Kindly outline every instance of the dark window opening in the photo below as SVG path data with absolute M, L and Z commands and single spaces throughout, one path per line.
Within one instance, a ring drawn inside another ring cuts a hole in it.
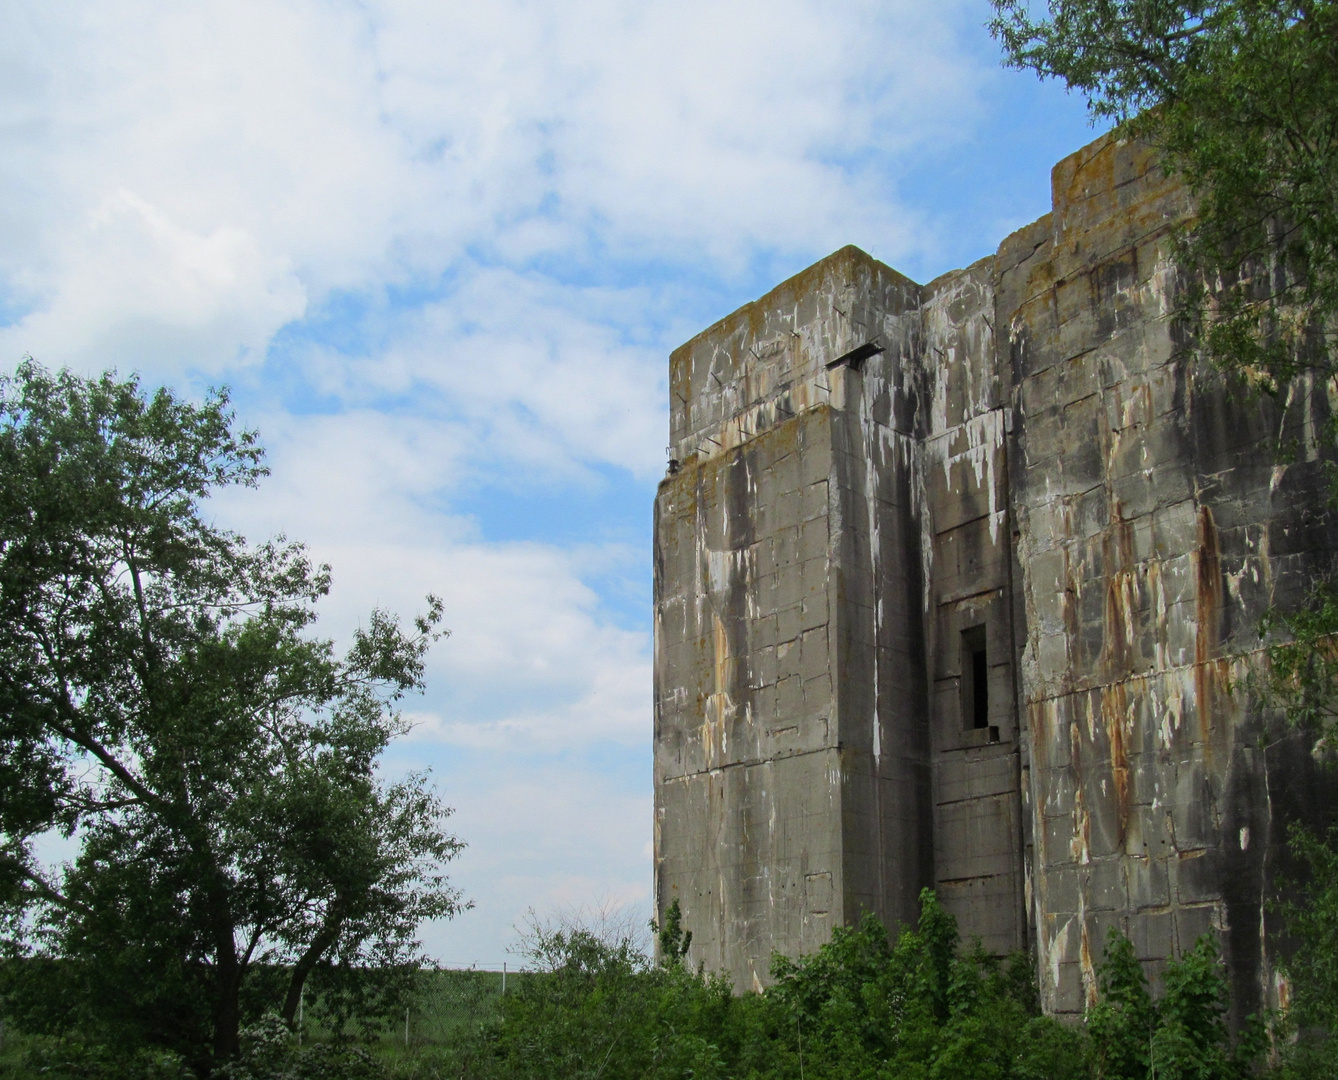
M 961 673 L 964 726 L 979 730 L 989 728 L 988 667 L 985 626 L 976 626 L 962 632 L 962 669 Z

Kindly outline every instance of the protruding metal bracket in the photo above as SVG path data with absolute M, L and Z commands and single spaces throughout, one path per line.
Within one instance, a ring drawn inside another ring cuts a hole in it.
M 838 357 L 827 364 L 828 370 L 844 365 L 857 369 L 867 359 L 884 351 L 884 346 L 876 341 L 870 341 Z

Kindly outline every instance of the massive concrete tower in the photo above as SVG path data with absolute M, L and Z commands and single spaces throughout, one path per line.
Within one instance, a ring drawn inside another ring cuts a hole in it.
M 656 501 L 655 867 L 658 908 L 680 900 L 695 957 L 747 989 L 765 985 L 771 952 L 808 953 L 867 909 L 892 926 L 914 919 L 920 888 L 930 886 L 989 951 L 1033 950 L 1047 1009 L 1077 1012 L 1094 992 L 1093 966 L 1111 924 L 1128 932 L 1150 973 L 1208 929 L 1221 934 L 1238 1009 L 1247 1011 L 1274 992 L 1275 935 L 1261 898 L 1291 818 L 1322 819 L 1338 802 L 1299 740 L 1232 686 L 1257 658 L 1259 617 L 1271 604 L 1296 604 L 1338 548 L 1319 458 L 1328 397 L 1303 380 L 1278 399 L 1250 396 L 1190 361 L 1177 338 L 1171 234 L 1189 204 L 1142 147 L 1104 138 L 1054 168 L 1054 212 L 1008 238 L 994 256 L 921 287 L 852 247 L 841 250 L 695 337 L 671 356 L 671 464 Z M 1286 466 L 1260 448 L 1280 439 L 1300 449 Z
M 921 523 L 912 461 L 919 389 L 912 358 L 919 346 L 919 286 L 849 247 L 707 331 L 673 354 L 671 379 L 673 466 L 657 500 L 657 841 L 661 882 L 703 926 L 699 956 L 746 986 L 761 985 L 772 949 L 807 952 L 826 940 L 832 927 L 869 908 L 893 922 L 912 916 L 919 888 L 930 880 L 932 831 L 926 812 L 929 774 L 917 538 Z

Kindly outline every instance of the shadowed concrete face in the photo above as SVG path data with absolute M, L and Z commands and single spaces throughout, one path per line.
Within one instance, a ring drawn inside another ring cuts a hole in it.
M 963 929 L 995 953 L 1033 949 L 1047 1010 L 1083 1009 L 1108 926 L 1128 932 L 1151 974 L 1208 929 L 1221 934 L 1241 1016 L 1275 993 L 1274 936 L 1261 892 L 1280 859 L 1287 820 L 1320 817 L 1336 800 L 1299 741 L 1234 687 L 1258 655 L 1257 622 L 1270 604 L 1296 604 L 1336 549 L 1320 454 L 1327 395 L 1302 380 L 1279 400 L 1251 397 L 1191 362 L 1177 336 L 1171 233 L 1189 203 L 1143 147 L 1104 138 L 1054 168 L 1054 212 L 1004 241 L 997 255 L 920 287 L 852 247 L 843 249 L 692 339 L 671 357 L 671 465 L 656 502 L 656 885 L 659 910 L 679 899 L 697 959 L 747 989 L 764 985 L 771 952 L 809 953 L 867 909 L 891 926 L 914 919 L 920 888 L 934 886 Z M 1261 446 L 1280 437 L 1303 448 L 1294 464 L 1277 466 Z

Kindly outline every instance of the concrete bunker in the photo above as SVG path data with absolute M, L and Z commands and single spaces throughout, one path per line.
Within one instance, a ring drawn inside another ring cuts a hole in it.
M 1298 602 L 1338 549 L 1317 440 L 1330 405 L 1320 389 L 1300 383 L 1284 402 L 1241 396 L 1190 358 L 1174 320 L 1173 231 L 1188 207 L 1183 190 L 1160 172 L 1146 146 L 1105 137 L 1054 167 L 1052 212 L 1006 239 L 995 255 L 921 286 L 853 247 L 843 248 L 693 338 L 670 357 L 671 463 L 655 505 L 655 868 L 658 911 L 678 898 L 697 959 L 747 989 L 765 986 L 771 952 L 809 953 L 866 910 L 893 926 L 913 920 L 920 887 L 933 886 L 970 936 L 992 952 L 1033 951 L 1046 1010 L 1078 1013 L 1094 992 L 1093 964 L 1111 925 L 1125 930 L 1150 974 L 1208 929 L 1220 934 L 1241 1015 L 1275 995 L 1276 926 L 1262 899 L 1264 882 L 1282 859 L 1285 822 L 1329 813 L 1338 800 L 1297 739 L 1258 737 L 1275 720 L 1229 689 L 1258 651 L 1257 620 L 1270 605 Z M 1256 452 L 1261 440 L 1297 436 L 1305 452 L 1283 467 Z

